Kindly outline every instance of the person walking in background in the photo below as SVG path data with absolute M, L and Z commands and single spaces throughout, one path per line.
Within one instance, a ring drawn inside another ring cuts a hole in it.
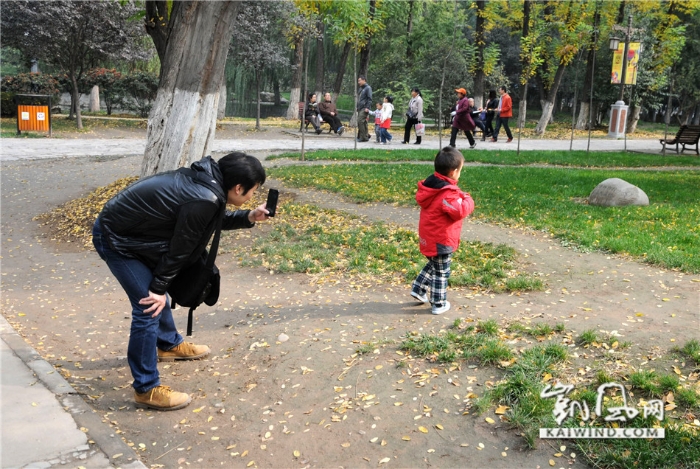
M 374 117 L 374 130 L 376 141 L 376 143 L 380 143 L 381 139 L 381 127 L 382 111 L 383 103 L 377 102 L 375 111 L 369 111 L 369 115 Z
M 474 121 L 475 127 L 480 129 L 482 133 L 482 141 L 485 141 L 485 125 L 483 121 L 480 117 L 483 109 L 476 109 L 474 102 L 474 98 L 468 98 L 472 120 Z
M 505 86 L 501 86 L 498 91 L 500 95 L 497 118 L 496 119 L 496 127 L 491 140 L 493 142 L 497 142 L 498 136 L 501 126 L 503 126 L 506 132 L 508 138 L 507 143 L 512 142 L 513 138 L 508 122 L 510 117 L 512 117 L 512 99 L 507 93 Z
M 475 148 L 476 142 L 471 132 L 475 127 L 474 122 L 471 116 L 471 110 L 467 96 L 467 92 L 463 87 L 455 90 L 458 96 L 458 100 L 455 107 L 455 110 L 450 113 L 453 118 L 450 141 L 449 145 L 454 148 L 456 145 L 456 138 L 460 130 L 463 130 L 470 144 L 470 148 Z
M 402 143 L 406 144 L 410 143 L 410 134 L 411 130 L 417 123 L 421 123 L 423 119 L 423 100 L 419 88 L 411 88 L 411 100 L 409 101 L 408 110 L 406 113 L 407 120 L 405 126 L 404 137 Z M 422 140 L 422 137 L 417 135 L 414 144 L 421 144 Z
M 496 94 L 496 90 L 490 90 L 488 100 L 486 106 L 485 106 L 487 114 L 486 115 L 485 126 L 486 132 L 485 137 L 492 137 L 494 132 L 493 124 L 493 120 L 496 114 L 498 107 L 499 100 Z
M 358 76 L 358 82 L 359 88 L 357 104 L 358 119 L 358 127 L 357 142 L 368 142 L 370 138 L 367 125 L 371 104 L 372 106 L 372 90 L 370 86 L 367 82 L 365 76 Z
M 305 120 L 309 121 L 313 126 L 317 134 L 323 133 L 320 127 L 320 123 L 317 106 L 318 106 L 316 93 L 308 93 L 308 99 L 306 105 L 305 116 Z
M 318 106 L 319 112 L 323 121 L 328 122 L 334 132 L 340 136 L 345 130 L 339 118 L 336 106 L 332 101 L 331 94 L 327 92 L 324 96 L 324 100 Z
M 391 124 L 391 120 L 393 113 L 394 108 L 393 105 L 393 96 L 387 95 L 384 99 L 381 111 L 380 130 L 381 144 L 389 144 L 393 138 L 389 131 Z
M 429 260 L 412 284 L 411 296 L 423 303 L 432 303 L 432 314 L 438 315 L 448 311 L 451 306 L 447 298 L 447 286 L 451 271 L 452 254 L 459 248 L 463 219 L 474 211 L 474 202 L 469 194 L 461 191 L 457 185 L 464 162 L 463 154 L 453 147 L 444 147 L 437 155 L 434 162 L 435 173 L 419 183 L 415 198 L 420 207 L 419 230 L 419 244 L 421 253 Z

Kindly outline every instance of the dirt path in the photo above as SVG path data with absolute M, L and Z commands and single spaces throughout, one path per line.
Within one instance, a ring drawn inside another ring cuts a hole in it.
M 408 331 L 435 332 L 450 326 L 456 318 L 563 322 L 574 332 L 589 329 L 616 331 L 635 345 L 620 358 L 634 366 L 698 335 L 700 323 L 699 278 L 600 254 L 576 253 L 543 233 L 465 222 L 464 238 L 512 245 L 526 256 L 527 270 L 543 274 L 550 288 L 545 292 L 514 295 L 475 294 L 469 291 L 449 293 L 455 308 L 444 316 L 434 316 L 410 299 L 407 286 L 320 283 L 305 275 L 273 274 L 263 269 L 240 269 L 232 255 L 222 255 L 217 262 L 223 273 L 222 294 L 218 306 L 197 310 L 194 341 L 212 346 L 213 354 L 207 361 L 160 365 L 163 383 L 195 395 L 192 405 L 180 411 L 166 413 L 134 411 L 130 374 L 124 358 L 130 322 L 128 301 L 102 261 L 92 252 L 62 247 L 44 238 L 33 217 L 104 184 L 137 173 L 141 158 L 77 159 L 10 163 L 2 165 L 2 313 L 35 349 L 64 375 L 120 437 L 133 444 L 148 467 L 454 467 L 550 467 L 585 467 L 570 449 L 561 452 L 558 443 L 541 441 L 536 450 L 526 450 L 522 439 L 491 412 L 478 416 L 471 409 L 471 393 L 481 396 L 488 385 L 500 378 L 500 370 L 465 365 L 447 368 L 397 353 L 397 344 Z M 379 204 L 353 204 L 326 193 L 294 190 L 298 200 L 415 228 L 417 211 Z M 376 344 L 373 353 L 355 355 L 357 348 L 366 343 Z M 245 244 L 256 235 L 256 229 L 237 234 Z M 187 316 L 181 309 L 176 315 L 183 330 Z

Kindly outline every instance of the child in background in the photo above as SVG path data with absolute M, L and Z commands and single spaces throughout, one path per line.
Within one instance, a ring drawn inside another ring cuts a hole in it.
M 370 111 L 368 115 L 374 116 L 375 120 L 374 126 L 374 130 L 376 138 L 376 142 L 379 143 L 381 136 L 381 131 L 382 107 L 382 103 L 376 102 L 376 111 Z
M 391 119 L 393 112 L 393 96 L 388 95 L 384 98 L 384 102 L 382 106 L 380 125 L 380 134 L 381 140 L 380 144 L 389 144 L 393 137 L 389 132 L 389 129 L 391 125 Z
M 439 315 L 449 310 L 451 305 L 447 299 L 446 288 L 451 271 L 450 267 L 453 254 L 459 245 L 463 219 L 474 211 L 474 202 L 469 194 L 461 191 L 457 185 L 465 158 L 457 149 L 448 146 L 439 151 L 434 161 L 435 173 L 419 183 L 416 199 L 420 207 L 419 235 L 420 251 L 429 260 L 412 284 L 411 296 L 423 303 L 432 303 L 432 314 Z M 426 294 L 429 287 L 430 297 Z

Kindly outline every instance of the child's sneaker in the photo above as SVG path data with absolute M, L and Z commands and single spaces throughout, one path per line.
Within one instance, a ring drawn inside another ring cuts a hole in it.
M 432 314 L 437 315 L 443 314 L 445 312 L 449 310 L 451 306 L 449 302 L 450 301 L 446 301 L 444 306 L 439 307 L 433 306 L 432 309 Z
M 414 291 L 411 291 L 411 296 L 413 297 L 420 302 L 424 303 L 428 303 L 428 298 L 426 294 L 422 295 Z

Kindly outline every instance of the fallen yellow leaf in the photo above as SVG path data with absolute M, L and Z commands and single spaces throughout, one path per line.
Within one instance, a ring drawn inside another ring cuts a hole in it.
M 418 430 L 423 433 L 428 433 L 428 429 L 422 426 L 420 426 L 419 425 Z

